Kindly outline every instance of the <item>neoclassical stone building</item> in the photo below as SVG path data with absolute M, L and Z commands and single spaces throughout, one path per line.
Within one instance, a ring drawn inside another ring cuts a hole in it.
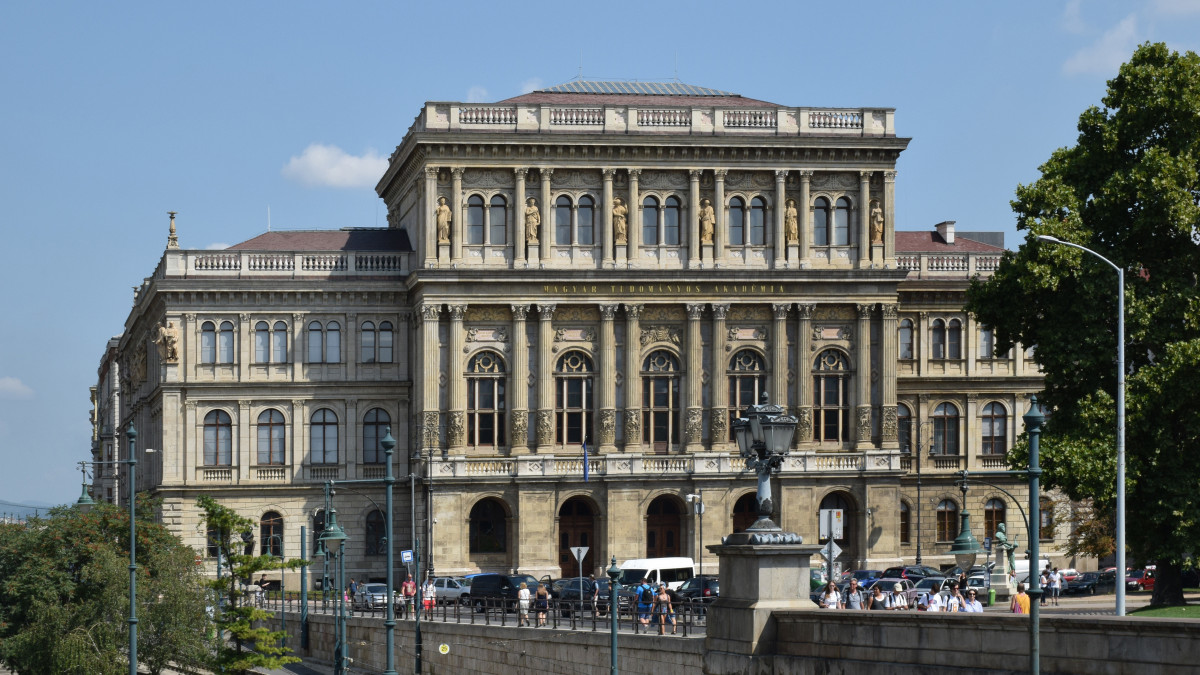
M 193 504 L 198 494 L 211 494 L 261 523 L 258 546 L 300 556 L 299 530 L 323 527 L 323 481 L 380 478 L 384 470 L 379 440 L 389 426 L 397 441 L 396 548 L 410 548 L 416 535 L 438 574 L 515 568 L 534 574 L 574 574 L 570 546 L 590 546 L 584 573 L 606 567 L 607 559 L 697 554 L 699 530 L 708 544 L 752 521 L 754 480 L 735 453 L 729 421 L 765 393 L 801 420 L 776 490 L 781 525 L 816 541 L 819 508 L 845 509 L 842 567 L 883 567 L 922 552 L 926 562 L 946 562 L 964 497 L 953 485 L 955 471 L 1000 467 L 1041 378 L 1024 352 L 993 355 L 989 332 L 961 309 L 969 278 L 993 271 L 1004 248 L 998 235 L 955 233 L 951 222 L 925 233 L 895 231 L 896 162 L 909 140 L 895 135 L 894 110 L 790 107 L 679 83 L 573 82 L 493 104 L 427 102 L 392 156 L 376 190 L 388 208 L 388 229 L 270 232 L 220 252 L 179 249 L 173 229 L 163 259 L 139 290 L 123 333 L 106 358 L 104 372 L 120 373 L 119 399 L 97 414 L 97 454 L 132 419 L 151 448 L 140 487 L 162 496 L 164 519 L 199 548 L 205 546 Z M 336 490 L 339 523 L 350 533 L 348 567 L 360 577 L 383 577 L 381 488 L 360 483 Z M 1028 499 L 1018 483 L 1004 491 L 976 488 L 966 495 L 977 538 L 1003 520 L 1024 543 L 1013 499 Z M 706 505 L 701 517 L 684 498 L 695 493 Z

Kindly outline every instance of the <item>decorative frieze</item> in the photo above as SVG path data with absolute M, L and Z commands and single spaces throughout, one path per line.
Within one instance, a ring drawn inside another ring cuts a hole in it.
M 539 410 L 537 413 L 537 425 L 536 429 L 537 437 L 537 444 L 540 446 L 547 446 L 553 444 L 553 411 L 549 410 Z
M 424 411 L 422 418 L 422 429 L 423 447 L 435 447 L 439 445 L 439 413 L 435 411 Z
M 696 407 L 687 409 L 685 428 L 685 441 L 689 444 L 697 444 L 702 442 L 702 426 L 703 412 L 701 408 Z
M 626 445 L 636 445 L 641 443 L 640 418 L 641 411 L 637 409 L 626 409 L 624 412 L 624 436 Z
M 655 342 L 667 342 L 677 345 L 682 345 L 682 336 L 681 332 L 678 328 L 665 326 L 652 326 L 641 330 L 640 337 L 640 342 L 643 347 Z
M 528 411 L 524 410 L 512 410 L 510 413 L 510 424 L 512 436 L 512 442 L 514 446 L 524 447 L 528 439 Z
M 725 442 L 727 438 L 727 421 L 728 411 L 724 408 L 713 408 L 711 411 L 711 422 L 710 422 L 712 437 L 710 441 L 713 445 Z
M 460 447 L 464 444 L 466 435 L 465 428 L 465 411 L 453 411 L 449 413 L 448 424 L 448 440 L 451 447 Z
M 883 442 L 898 441 L 898 415 L 896 406 L 884 406 L 882 410 L 883 414 L 881 429 L 881 439 Z
M 611 409 L 605 409 L 600 411 L 599 419 L 600 425 L 599 440 L 602 445 L 612 445 L 615 441 L 615 410 Z

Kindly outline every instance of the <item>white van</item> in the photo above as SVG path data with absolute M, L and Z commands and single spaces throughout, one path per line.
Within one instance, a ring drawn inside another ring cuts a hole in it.
M 652 584 L 665 583 L 671 590 L 676 590 L 686 581 L 693 577 L 694 563 L 692 559 L 687 557 L 667 557 L 665 558 L 635 559 L 628 560 L 620 565 L 621 574 L 618 578 L 618 583 L 626 587 L 632 587 L 638 585 L 643 578 L 647 578 Z
M 1029 565 L 1030 561 L 1027 559 L 1019 559 L 1015 561 L 1015 580 L 1019 583 L 1025 583 L 1029 573 Z M 1039 572 L 1050 565 L 1050 561 L 1044 557 L 1034 571 Z

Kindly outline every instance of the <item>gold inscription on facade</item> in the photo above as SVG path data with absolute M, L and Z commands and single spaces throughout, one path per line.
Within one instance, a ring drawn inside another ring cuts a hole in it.
M 662 295 L 692 295 L 703 294 L 726 295 L 761 294 L 785 294 L 785 287 L 781 284 L 604 284 L 600 285 L 590 284 L 567 284 L 565 285 L 543 285 L 542 289 L 544 293 L 562 295 L 601 294 Z

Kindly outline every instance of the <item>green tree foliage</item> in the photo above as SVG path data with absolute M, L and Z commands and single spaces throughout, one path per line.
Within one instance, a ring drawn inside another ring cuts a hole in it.
M 219 579 L 208 580 L 208 586 L 224 599 L 216 617 L 216 624 L 230 642 L 222 642 L 214 665 L 228 673 L 246 673 L 255 668 L 273 669 L 301 660 L 290 655 L 291 650 L 282 646 L 283 632 L 270 630 L 266 627 L 275 614 L 256 607 L 242 589 L 256 574 L 268 569 L 294 568 L 307 564 L 305 560 L 294 560 L 285 563 L 270 555 L 252 555 L 246 540 L 250 539 L 255 523 L 206 495 L 199 498 L 196 503 L 203 511 L 203 526 L 212 533 L 212 542 L 220 548 L 223 565 L 233 572 Z
M 120 674 L 128 671 L 128 511 L 109 504 L 97 504 L 86 513 L 72 508 L 54 508 L 46 519 L 31 519 L 27 525 L 5 525 L 0 528 L 0 661 L 22 675 L 73 673 Z M 212 645 L 206 640 L 210 623 L 204 611 L 206 593 L 193 552 L 154 520 L 154 505 L 139 502 L 137 532 L 139 647 L 139 665 L 157 674 L 169 663 L 188 668 L 200 667 L 207 659 Z
M 996 331 L 998 352 L 1009 349 L 1015 341 L 1036 346 L 1036 358 L 1046 375 L 1044 399 L 1051 413 L 1043 438 L 1042 462 L 1048 482 L 1076 500 L 1093 499 L 1098 521 L 1109 522 L 1115 507 L 1116 347 L 1117 297 L 1115 271 L 1083 251 L 1035 239 L 1043 234 L 1085 246 L 1108 258 L 1126 271 L 1127 447 L 1127 539 L 1131 561 L 1156 562 L 1160 569 L 1154 604 L 1182 604 L 1179 566 L 1200 541 L 1200 461 L 1200 298 L 1200 57 L 1190 51 L 1180 55 L 1161 44 L 1144 44 L 1109 83 L 1102 107 L 1093 106 L 1080 115 L 1078 144 L 1054 152 L 1033 184 L 1019 186 L 1013 206 L 1019 229 L 1027 232 L 1025 243 L 1015 254 L 1007 254 L 994 277 L 969 289 L 968 308 Z M 1024 456 L 1013 456 L 1014 465 L 1024 464 Z

